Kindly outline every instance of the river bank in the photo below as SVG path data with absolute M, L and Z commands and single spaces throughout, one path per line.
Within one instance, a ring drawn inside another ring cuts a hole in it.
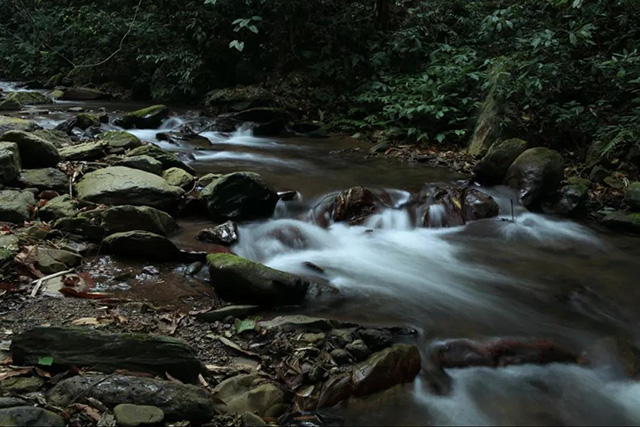
M 526 210 L 508 186 L 467 186 L 476 162 L 453 153 L 412 151 L 413 161 L 403 164 L 387 157 L 404 157 L 409 148 L 385 148 L 386 157 L 370 155 L 370 144 L 348 138 L 320 137 L 307 127 L 288 138 L 256 136 L 281 119 L 277 116 L 236 131 L 239 118 L 225 119 L 234 126 L 229 133 L 210 128 L 215 119 L 178 110 L 129 114 L 142 105 L 97 101 L 59 101 L 6 114 L 31 120 L 21 134 L 2 140 L 19 145 L 22 166 L 17 183 L 4 186 L 33 207 L 3 228 L 2 331 L 4 362 L 0 386 L 4 395 L 17 397 L 0 416 L 45 417 L 53 424 L 84 425 L 124 425 L 127 414 L 162 414 L 167 423 L 229 425 L 281 424 L 574 423 L 594 419 L 632 424 L 640 418 L 634 409 L 637 369 L 636 292 L 638 238 Z M 60 159 L 38 156 L 23 150 L 25 135 L 46 147 L 53 144 Z M 172 399 L 160 401 L 135 390 L 152 386 Z M 143 333 L 146 341 L 137 354 L 126 353 L 137 338 L 126 333 Z M 173 359 L 164 355 L 167 344 L 155 335 L 178 339 Z M 26 181 L 30 172 L 48 168 L 56 170 L 40 181 Z M 192 411 L 176 411 L 176 402 L 200 405 Z M 178 370 L 168 358 L 192 367 Z M 115 343 L 118 352 L 108 352 L 105 341 Z M 129 124 L 143 117 L 154 122 Z M 51 329 L 29 332 L 35 325 Z

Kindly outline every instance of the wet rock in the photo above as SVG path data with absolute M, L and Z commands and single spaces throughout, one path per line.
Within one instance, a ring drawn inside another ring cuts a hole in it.
M 177 229 L 178 227 L 174 219 L 166 213 L 157 209 L 146 206 L 137 206 L 126 205 L 109 208 L 101 212 L 101 220 L 100 224 L 109 234 L 132 231 L 136 230 L 145 231 L 166 236 Z
M 329 131 L 328 127 L 324 124 L 320 122 L 302 122 L 293 124 L 289 129 L 297 135 L 303 136 L 311 138 L 325 138 L 329 137 Z
M 252 374 L 248 375 L 240 375 L 227 379 L 216 386 L 213 392 L 215 397 L 223 403 L 215 406 L 220 413 L 235 414 L 242 414 L 246 412 L 250 412 L 262 417 L 276 417 L 285 412 L 287 399 L 284 392 L 276 385 L 270 382 L 257 374 Z
M 256 304 L 261 306 L 279 304 L 296 304 L 302 302 L 310 285 L 309 281 L 298 276 L 272 269 L 261 264 L 230 254 L 210 254 L 207 258 L 211 280 L 217 294 L 224 298 L 234 302 Z
M 182 169 L 173 167 L 164 171 L 162 175 L 163 177 L 170 185 L 174 186 L 179 187 L 185 190 L 189 190 L 193 188 L 195 183 L 195 177 Z
M 521 203 L 528 209 L 534 209 L 538 207 L 546 195 L 551 194 L 560 187 L 564 172 L 564 162 L 562 156 L 556 151 L 541 147 L 537 147 L 525 151 L 514 161 L 507 172 L 506 181 L 510 187 L 518 191 Z
M 216 120 L 216 126 L 219 131 L 224 132 L 232 132 L 241 126 L 252 130 L 255 136 L 277 136 L 283 134 L 286 126 L 290 119 L 289 115 L 286 111 L 275 108 L 254 108 L 236 112 L 219 115 Z
M 210 173 L 205 175 L 198 179 L 197 183 L 197 187 L 200 188 L 204 188 L 208 186 L 208 185 L 222 177 L 224 175 Z
M 233 305 L 214 310 L 204 313 L 196 314 L 197 319 L 204 322 L 211 322 L 220 321 L 229 316 L 237 318 L 244 318 L 258 311 L 260 307 L 257 305 Z
M 238 231 L 237 226 L 233 221 L 228 221 L 215 227 L 201 230 L 196 237 L 199 240 L 228 246 L 232 245 L 238 241 Z
M 209 150 L 212 148 L 212 144 L 207 138 L 196 133 L 165 132 L 156 134 L 156 138 L 161 141 L 166 141 L 175 145 L 188 146 L 197 150 Z
M 51 143 L 58 148 L 72 144 L 71 138 L 64 132 L 53 129 L 44 129 L 40 130 L 36 130 L 31 133 Z
M 224 176 L 208 185 L 201 193 L 201 197 L 205 202 L 208 214 L 214 220 L 242 220 L 267 218 L 272 215 L 278 200 L 277 194 L 258 174 L 250 172 L 237 172 Z
M 577 363 L 578 357 L 552 342 L 548 341 L 520 341 L 503 339 L 490 343 L 481 343 L 465 340 L 452 340 L 439 345 L 434 348 L 434 359 L 441 368 L 463 368 L 477 366 L 497 367 L 502 366 L 526 364 L 537 364 L 542 365 L 552 363 Z
M 209 421 L 215 414 L 214 403 L 207 391 L 196 386 L 148 378 L 117 375 L 108 376 L 102 375 L 87 376 L 78 376 L 63 380 L 54 387 L 47 395 L 50 402 L 56 406 L 65 407 L 74 401 L 77 396 L 97 399 L 109 408 L 125 403 L 153 406 L 162 409 L 167 421 L 173 421 L 188 420 L 194 423 L 199 424 Z
M 162 261 L 176 261 L 179 256 L 179 251 L 175 245 L 170 240 L 163 236 L 145 231 L 129 231 L 112 234 L 104 239 L 105 244 L 110 253 L 138 258 Z
M 0 383 L 0 391 L 6 393 L 20 395 L 37 391 L 44 385 L 44 379 L 37 376 L 25 376 L 23 377 L 13 377 L 5 379 Z
M 20 406 L 4 409 L 0 409 L 0 425 L 4 426 L 47 427 L 64 427 L 66 424 L 65 420 L 60 416 L 50 411 L 41 408 L 30 406 Z
M 50 248 L 38 247 L 36 257 L 36 266 L 43 274 L 51 274 L 66 270 L 72 267 L 78 266 L 82 261 L 82 256 L 76 253 L 65 250 Z
M 60 149 L 59 153 L 62 160 L 69 161 L 89 161 L 103 158 L 106 154 L 105 145 L 101 142 L 88 142 Z
M 367 395 L 390 388 L 394 385 L 413 381 L 421 369 L 421 359 L 417 347 L 404 344 L 398 344 L 374 354 L 365 361 L 355 367 L 351 377 L 353 385 L 353 394 L 357 396 Z
M 363 340 L 359 339 L 350 343 L 345 346 L 345 350 L 349 352 L 356 360 L 362 360 L 371 354 L 371 351 L 364 342 Z
M 385 141 L 384 141 L 374 145 L 369 151 L 370 154 L 374 154 L 383 153 L 389 149 L 390 145 Z
M 3 99 L 5 100 L 0 100 L 0 111 L 15 111 L 19 110 L 23 107 L 22 106 L 19 102 L 14 99 Z
M 48 190 L 53 190 L 60 193 L 68 192 L 69 188 L 69 177 L 62 171 L 56 168 L 45 168 L 41 169 L 26 169 L 21 172 L 18 179 L 19 186 L 26 188 L 35 188 L 41 191 Z
M 487 153 L 476 166 L 474 170 L 476 181 L 482 184 L 493 185 L 501 183 L 505 177 L 510 166 L 527 148 L 528 144 L 526 141 L 519 139 L 511 139 L 494 143 L 489 149 Z
M 39 359 L 43 357 L 51 357 L 55 367 L 62 368 L 70 366 L 89 367 L 105 372 L 111 372 L 118 369 L 126 369 L 137 372 L 146 372 L 164 376 L 166 371 L 172 376 L 186 382 L 193 382 L 202 371 L 202 366 L 189 346 L 182 341 L 164 336 L 145 334 L 122 333 L 108 334 L 89 329 L 68 327 L 37 327 L 17 335 L 13 340 L 11 346 L 11 353 L 14 363 L 25 366 L 38 364 Z M 138 403 L 124 400 L 116 403 Z
M 333 206 L 333 219 L 337 222 L 348 222 L 353 225 L 362 223 L 365 219 L 376 211 L 383 204 L 379 197 L 375 195 L 372 191 L 363 187 L 359 186 L 350 188 L 339 193 L 336 197 Z
M 164 420 L 164 412 L 159 408 L 154 406 L 127 404 L 118 404 L 113 410 L 118 426 L 127 427 L 136 427 L 142 425 L 154 425 L 160 423 Z
M 275 105 L 275 100 L 273 94 L 258 86 L 237 86 L 237 87 L 213 90 L 207 94 L 206 103 L 209 112 L 216 115 L 228 112 L 235 112 L 253 108 L 270 106 Z
M 565 216 L 569 215 L 577 209 L 588 197 L 588 187 L 580 184 L 571 184 L 561 188 L 556 195 L 544 201 L 541 206 L 543 212 L 550 214 L 553 214 Z
M 113 166 L 121 166 L 144 171 L 158 175 L 162 176 L 163 167 L 162 163 L 154 158 L 147 155 L 140 155 L 136 156 L 126 157 L 115 162 Z
M 625 196 L 625 203 L 631 210 L 636 211 L 640 211 L 640 182 L 634 182 L 627 188 Z
M 50 142 L 28 132 L 15 130 L 6 132 L 0 137 L 0 140 L 13 142 L 18 145 L 21 159 L 23 167 L 28 168 L 48 167 L 55 166 L 59 162 L 60 158 L 57 148 Z
M 9 92 L 5 98 L 6 101 L 12 101 L 22 106 L 27 105 L 36 105 L 49 104 L 53 103 L 52 99 L 45 95 L 39 92 L 23 91 L 19 92 Z
M 76 218 L 65 217 L 65 218 L 56 219 L 52 226 L 53 230 L 59 230 L 68 233 L 86 237 L 88 239 L 94 241 L 101 241 L 106 234 L 106 230 L 98 225 L 97 225 L 87 218 L 76 217 Z
M 81 113 L 76 116 L 76 126 L 83 130 L 92 127 L 100 127 L 101 122 L 98 116 L 93 114 L 87 113 Z
M 3 221 L 17 223 L 21 223 L 30 219 L 35 208 L 36 202 L 33 193 L 25 191 L 23 192 L 12 190 L 0 191 L 0 221 Z
M 0 142 L 0 184 L 5 184 L 11 182 L 17 178 L 21 169 L 20 155 L 18 145 L 12 142 Z
M 98 135 L 98 140 L 105 144 L 110 151 L 119 150 L 127 150 L 139 147 L 143 145 L 142 141 L 137 136 L 125 131 L 109 131 Z
M 127 114 L 116 120 L 114 123 L 126 129 L 134 128 L 147 129 L 156 129 L 168 115 L 168 107 L 161 105 L 155 105 L 149 107 L 134 111 Z
M 66 217 L 75 217 L 79 210 L 78 203 L 69 196 L 65 194 L 54 198 L 50 200 L 42 207 L 38 211 L 38 217 L 44 221 L 52 221 Z
M 114 166 L 88 173 L 76 186 L 77 198 L 110 205 L 142 205 L 154 207 L 161 209 L 168 209 L 176 205 L 177 199 L 183 195 L 184 191 L 177 187 L 170 186 L 165 180 L 158 176 L 147 172 L 120 166 Z
M 79 87 L 71 87 L 62 89 L 61 100 L 80 101 L 90 101 L 95 100 L 106 99 L 111 98 L 109 94 L 93 88 Z
M 0 136 L 2 136 L 5 132 L 13 130 L 18 131 L 30 132 L 41 129 L 41 128 L 35 121 L 11 117 L 3 116 L 0 115 Z
M 19 406 L 28 406 L 28 402 L 22 399 L 10 397 L 0 397 L 0 409 L 2 409 Z
M 602 219 L 602 223 L 609 228 L 614 230 L 635 233 L 640 233 L 640 213 L 617 211 L 606 216 Z
M 372 351 L 377 351 L 390 346 L 393 341 L 392 333 L 387 330 L 381 329 L 366 328 L 358 331 L 358 335 L 366 344 Z
M 177 156 L 151 144 L 145 145 L 133 149 L 126 154 L 126 157 L 130 157 L 142 155 L 147 155 L 161 162 L 164 169 L 175 167 L 182 169 L 193 175 L 195 174 L 195 170 L 181 161 Z
M 499 214 L 499 207 L 492 197 L 474 188 L 462 187 L 451 187 L 433 186 L 427 183 L 417 197 L 415 202 L 420 204 L 418 208 L 418 216 L 423 218 L 424 226 L 433 228 L 438 227 L 451 227 L 463 225 L 470 221 L 494 217 Z
M 298 197 L 298 193 L 295 191 L 282 191 L 284 192 L 279 192 L 277 193 L 280 200 L 286 201 L 290 201 L 294 200 Z

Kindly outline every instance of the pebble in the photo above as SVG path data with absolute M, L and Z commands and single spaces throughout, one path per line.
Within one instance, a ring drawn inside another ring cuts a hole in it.
M 159 408 L 154 406 L 127 404 L 119 404 L 114 409 L 114 413 L 118 426 L 127 427 L 136 427 L 142 425 L 158 424 L 164 420 L 164 412 Z

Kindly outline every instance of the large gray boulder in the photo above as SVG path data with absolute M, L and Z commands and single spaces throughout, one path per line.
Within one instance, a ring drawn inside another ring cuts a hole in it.
M 42 207 L 38 209 L 38 217 L 44 221 L 53 221 L 61 218 L 70 217 L 68 218 L 75 217 L 79 211 L 79 203 L 71 198 L 72 197 L 67 194 L 53 198 L 50 200 Z
M 278 194 L 258 174 L 250 172 L 237 172 L 224 176 L 205 187 L 201 193 L 201 198 L 205 203 L 208 214 L 214 220 L 241 220 L 267 218 L 272 215 L 278 200 Z
M 174 219 L 168 214 L 160 210 L 146 206 L 137 206 L 125 205 L 112 207 L 101 212 L 101 221 L 100 225 L 105 228 L 109 234 L 139 230 L 166 236 L 177 229 L 178 227 Z
M 115 124 L 126 129 L 134 128 L 149 129 L 156 129 L 168 115 L 168 107 L 161 105 L 155 105 L 149 107 L 134 111 L 126 114 L 115 121 Z
M 298 276 L 270 268 L 261 264 L 232 254 L 219 253 L 207 255 L 207 260 L 212 284 L 218 295 L 232 302 L 254 304 L 263 306 L 267 305 L 297 304 L 303 301 L 308 289 L 312 285 L 310 281 Z
M 30 132 L 41 129 L 41 128 L 35 121 L 11 117 L 5 116 L 0 116 L 0 137 L 6 132 L 12 130 L 16 130 Z
M 166 151 L 152 144 L 148 144 L 133 149 L 126 153 L 126 157 L 145 155 L 149 156 L 161 162 L 164 169 L 175 167 L 180 168 L 191 174 L 195 174 L 195 170 L 191 167 L 183 162 L 174 154 Z
M 0 141 L 8 141 L 16 143 L 19 147 L 20 155 L 23 167 L 28 168 L 50 167 L 56 165 L 60 160 L 59 152 L 54 144 L 31 133 L 17 130 L 6 132 L 0 136 Z
M 170 185 L 176 186 L 181 188 L 185 190 L 189 190 L 193 188 L 196 180 L 194 176 L 180 168 L 173 167 L 165 170 L 162 176 Z
M 174 261 L 179 257 L 180 253 L 177 247 L 170 240 L 163 236 L 145 231 L 131 231 L 115 233 L 105 238 L 103 242 L 109 252 L 118 255 L 123 255 L 131 257 L 161 261 Z
M 19 150 L 17 144 L 10 142 L 0 142 L 0 184 L 5 184 L 11 182 L 17 178 L 20 172 L 21 164 Z
M 526 150 L 528 145 L 526 141 L 519 139 L 510 139 L 503 141 L 494 143 L 490 148 L 487 153 L 476 166 L 474 171 L 476 176 L 476 181 L 482 184 L 492 185 L 501 183 L 506 175 L 509 168 L 516 158 Z
M 208 391 L 197 386 L 149 378 L 119 375 L 85 375 L 69 378 L 61 381 L 48 392 L 47 397 L 49 402 L 59 407 L 65 407 L 73 402 L 80 396 L 96 399 L 111 408 L 124 403 L 155 406 L 163 410 L 166 421 L 175 421 L 188 420 L 196 425 L 200 425 L 211 420 L 216 413 L 214 402 Z M 163 358 L 160 352 L 159 357 Z
M 87 161 L 101 159 L 106 155 L 106 145 L 99 141 L 97 142 L 89 142 L 63 148 L 59 152 L 61 159 L 67 161 Z
M 135 148 L 143 145 L 140 139 L 134 135 L 128 132 L 124 131 L 107 131 L 109 132 L 102 133 L 98 135 L 98 139 L 107 146 L 109 150 L 115 150 L 122 149 L 126 150 Z
M 161 209 L 168 209 L 174 206 L 179 198 L 184 194 L 183 190 L 177 187 L 170 186 L 165 180 L 156 175 L 143 171 L 120 166 L 114 166 L 88 173 L 76 186 L 77 198 L 110 205 L 126 205 L 149 206 Z
M 22 91 L 18 92 L 11 92 L 6 95 L 5 100 L 14 102 L 22 106 L 26 105 L 30 105 L 49 104 L 53 103 L 52 99 L 43 94 L 39 92 L 31 91 Z
M 13 337 L 10 349 L 14 363 L 23 366 L 36 366 L 43 357 L 52 357 L 54 367 L 62 368 L 71 366 L 88 367 L 105 372 L 112 372 L 118 369 L 125 369 L 137 372 L 145 372 L 163 376 L 167 373 L 174 377 L 187 382 L 194 382 L 203 369 L 201 362 L 197 359 L 192 348 L 182 341 L 169 337 L 149 334 L 121 333 L 109 334 L 90 329 L 71 327 L 36 327 Z
M 528 209 L 536 209 L 545 197 L 552 196 L 555 191 L 559 188 L 564 174 L 564 162 L 562 156 L 556 151 L 542 147 L 537 147 L 525 151 L 514 161 L 507 172 L 506 181 L 510 187 L 518 191 L 521 203 Z
M 0 221 L 16 223 L 21 223 L 30 219 L 35 208 L 36 202 L 33 193 L 27 191 L 23 192 L 12 190 L 0 191 Z
M 41 191 L 51 189 L 61 193 L 68 192 L 69 188 L 69 177 L 62 171 L 56 168 L 44 168 L 42 169 L 26 169 L 21 172 L 18 179 L 20 185 L 25 188 L 36 188 Z
M 163 170 L 163 166 L 161 162 L 148 155 L 137 155 L 135 156 L 125 157 L 116 161 L 113 166 L 122 166 L 140 170 L 155 174 L 156 175 L 162 175 Z

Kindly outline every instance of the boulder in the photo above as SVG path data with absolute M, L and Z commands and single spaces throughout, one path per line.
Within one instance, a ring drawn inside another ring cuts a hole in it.
M 105 144 L 110 151 L 121 149 L 127 150 L 139 147 L 143 145 L 142 141 L 136 136 L 128 132 L 124 131 L 109 131 L 98 135 L 98 139 Z
M 625 196 L 625 202 L 628 207 L 633 211 L 640 212 L 640 182 L 634 182 L 627 188 Z
M 158 407 L 146 405 L 137 405 L 124 403 L 116 406 L 113 411 L 118 426 L 127 427 L 137 427 L 141 425 L 156 425 L 160 423 L 164 420 L 164 412 Z
M 26 132 L 30 132 L 41 129 L 41 128 L 35 121 L 11 117 L 4 116 L 0 116 L 0 137 L 6 132 L 12 130 L 22 131 Z
M 99 142 L 88 142 L 60 149 L 59 153 L 62 160 L 67 161 L 90 161 L 100 159 L 106 155 L 105 146 L 102 142 L 98 141 Z
M 164 169 L 175 167 L 182 169 L 191 174 L 195 174 L 195 170 L 191 167 L 180 160 L 177 156 L 162 149 L 152 144 L 147 144 L 131 150 L 126 155 L 126 157 L 145 155 L 149 156 L 161 162 Z
M 582 184 L 570 184 L 563 187 L 553 196 L 543 202 L 541 206 L 542 211 L 549 214 L 567 216 L 574 212 L 588 197 L 588 187 Z
M 72 267 L 78 266 L 82 261 L 82 256 L 74 252 L 59 249 L 40 247 L 38 247 L 36 251 L 36 260 L 35 265 L 43 274 L 51 274 L 70 269 Z
M 43 94 L 39 92 L 25 91 L 19 92 L 11 92 L 6 95 L 5 100 L 9 101 L 13 101 L 23 106 L 26 105 L 32 105 L 49 104 L 53 103 L 52 99 Z
M 227 246 L 231 245 L 237 242 L 238 238 L 238 231 L 237 226 L 233 221 L 228 221 L 215 227 L 201 230 L 196 237 L 199 240 Z
M 355 367 L 352 373 L 351 378 L 353 386 L 353 394 L 357 396 L 362 396 L 385 390 L 395 385 L 413 381 L 421 369 L 421 359 L 419 351 L 417 347 L 405 344 L 397 344 L 374 354 L 365 361 Z
M 276 108 L 254 108 L 246 110 L 219 115 L 216 119 L 216 126 L 219 132 L 232 132 L 241 127 L 251 129 L 256 136 L 277 136 L 283 134 L 290 119 L 289 115 L 286 111 Z
M 139 205 L 155 207 L 161 209 L 171 208 L 184 193 L 182 189 L 171 186 L 159 176 L 143 171 L 120 166 L 114 166 L 95 171 L 88 174 L 76 185 L 77 198 L 109 205 Z
M 423 219 L 423 225 L 430 228 L 459 226 L 471 221 L 496 217 L 499 213 L 499 206 L 492 197 L 474 188 L 462 187 L 434 186 L 428 183 L 423 188 L 414 202 L 419 204 L 418 209 L 418 217 Z
M 200 188 L 204 188 L 208 186 L 208 185 L 222 177 L 224 175 L 210 173 L 205 175 L 198 179 L 197 183 L 197 187 Z
M 66 217 L 75 217 L 79 211 L 78 202 L 74 200 L 67 194 L 59 196 L 49 200 L 45 205 L 38 210 L 38 217 L 44 221 L 52 221 Z
M 635 233 L 640 233 L 640 213 L 619 211 L 617 211 L 607 215 L 602 219 L 602 223 L 609 228 L 614 230 Z
M 489 149 L 487 153 L 476 166 L 474 170 L 476 181 L 482 184 L 491 185 L 500 184 L 504 179 L 511 164 L 527 149 L 528 143 L 520 139 L 509 139 L 504 141 L 494 143 Z
M 101 220 L 100 224 L 109 234 L 139 230 L 166 236 L 177 229 L 178 227 L 175 221 L 169 214 L 154 208 L 146 206 L 137 206 L 126 205 L 108 208 L 100 213 Z
M 168 107 L 161 105 L 155 105 L 128 113 L 115 121 L 115 124 L 126 129 L 134 128 L 149 129 L 156 129 L 168 115 Z
M 79 113 L 75 118 L 75 126 L 83 130 L 92 127 L 100 127 L 101 122 L 98 116 L 93 114 L 87 113 Z
M 22 105 L 17 101 L 13 99 L 3 99 L 5 100 L 0 100 L 0 111 L 16 111 L 21 109 Z
M 96 89 L 83 87 L 71 87 L 62 89 L 61 100 L 80 101 L 90 101 L 95 100 L 106 99 L 110 97 L 109 94 Z
M 174 186 L 179 187 L 185 190 L 189 190 L 192 189 L 195 183 L 195 177 L 182 169 L 176 167 L 172 167 L 164 171 L 162 175 L 163 177 L 170 185 Z
M 310 138 L 329 138 L 329 131 L 328 127 L 324 124 L 320 122 L 303 122 L 299 123 L 295 123 L 288 129 L 298 136 L 304 136 Z M 372 149 L 373 153 L 379 152 Z
M 69 192 L 69 177 L 62 171 L 56 168 L 44 168 L 42 169 L 26 169 L 21 172 L 18 178 L 18 183 L 24 188 L 36 188 L 41 191 L 48 190 L 53 190 L 60 193 Z
M 36 202 L 33 193 L 27 191 L 23 192 L 12 190 L 0 191 L 0 221 L 17 223 L 21 223 L 30 219 L 35 208 Z
M 510 187 L 518 191 L 521 203 L 528 209 L 536 209 L 546 196 L 558 189 L 563 178 L 564 170 L 564 162 L 562 156 L 556 151 L 541 147 L 537 147 L 525 151 L 514 161 L 507 172 L 506 181 Z
M 7 378 L 0 382 L 0 391 L 2 394 L 21 395 L 36 392 L 44 385 L 44 379 L 37 376 L 22 376 L 20 377 L 13 377 Z
M 49 167 L 56 166 L 60 159 L 57 148 L 52 143 L 41 138 L 31 133 L 17 130 L 4 132 L 0 138 L 1 141 L 8 141 L 16 143 L 19 147 L 20 155 L 23 167 L 28 168 Z
M 20 155 L 18 145 L 12 142 L 0 142 L 0 184 L 4 184 L 9 183 L 16 179 L 19 175 L 21 167 Z
M 262 306 L 269 305 L 298 304 L 302 302 L 311 283 L 307 280 L 298 276 L 272 269 L 263 265 L 232 254 L 211 254 L 206 257 L 212 284 L 219 296 L 233 302 L 255 304 Z
M 112 372 L 119 369 L 125 369 L 137 372 L 146 372 L 164 377 L 166 373 L 185 382 L 194 382 L 203 369 L 201 362 L 197 359 L 193 350 L 184 342 L 170 337 L 148 334 L 123 333 L 109 334 L 90 329 L 71 327 L 36 327 L 13 337 L 10 349 L 14 363 L 23 366 L 36 366 L 41 358 L 48 357 L 53 358 L 53 367 L 62 369 L 69 366 L 86 367 L 105 372 Z
M 97 241 L 101 241 L 107 233 L 101 226 L 97 225 L 91 220 L 87 218 L 77 217 L 73 218 L 69 217 L 65 217 L 56 220 L 52 225 L 53 229 L 62 231 L 68 233 L 86 237 L 88 240 Z
M 56 148 L 60 148 L 65 146 L 72 145 L 72 141 L 70 137 L 64 132 L 59 130 L 51 129 L 43 129 L 39 130 L 36 130 L 31 133 L 53 144 Z
M 223 381 L 214 388 L 213 392 L 216 399 L 220 402 L 216 407 L 220 413 L 229 414 L 242 414 L 246 412 L 250 412 L 262 417 L 277 417 L 285 412 L 287 408 L 287 401 L 285 393 L 276 385 L 258 374 L 248 374 L 246 375 L 238 375 Z
M 17 406 L 9 408 L 0 409 L 0 425 L 10 427 L 14 426 L 35 427 L 64 427 L 66 424 L 65 420 L 60 416 L 50 411 L 41 408 L 30 406 Z
M 200 198 L 204 200 L 209 216 L 214 220 L 242 220 L 266 218 L 270 217 L 273 213 L 278 200 L 277 194 L 258 174 L 250 172 L 237 172 L 223 176 L 210 184 L 202 190 Z
M 332 210 L 332 217 L 335 222 L 347 222 L 353 225 L 360 224 L 369 216 L 377 211 L 380 207 L 384 206 L 383 201 L 370 190 L 360 186 L 350 188 L 339 193 L 335 198 Z
M 138 156 L 125 157 L 115 162 L 113 166 L 122 166 L 134 169 L 136 169 L 152 173 L 155 175 L 162 175 L 163 170 L 163 166 L 161 162 L 147 155 L 136 155 Z
M 103 242 L 110 253 L 145 259 L 149 259 L 161 261 L 176 261 L 180 254 L 179 250 L 170 240 L 163 236 L 151 232 L 135 230 L 135 231 L 120 232 L 112 234 L 105 238 Z
M 218 89 L 212 91 L 207 94 L 205 103 L 210 113 L 216 116 L 223 113 L 240 111 L 252 108 L 263 107 L 268 107 L 276 104 L 273 94 L 258 86 L 237 86 L 232 88 Z
M 0 397 L 0 409 L 2 409 L 19 406 L 25 406 L 29 405 L 27 401 L 22 399 L 11 397 Z
M 51 404 L 61 407 L 65 407 L 73 402 L 79 396 L 96 399 L 111 408 L 124 403 L 153 406 L 163 410 L 166 421 L 175 421 L 188 420 L 197 425 L 210 421 L 216 413 L 213 400 L 208 391 L 196 386 L 149 378 L 118 375 L 85 375 L 72 377 L 61 381 L 49 391 L 47 397 Z

